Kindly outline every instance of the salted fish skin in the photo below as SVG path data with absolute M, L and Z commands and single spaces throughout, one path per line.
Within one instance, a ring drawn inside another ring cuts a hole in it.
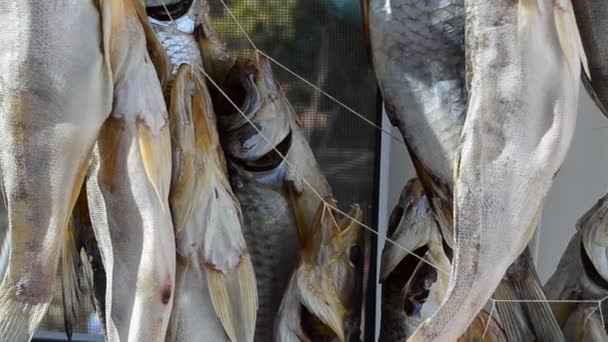
M 538 0 L 514 2 L 509 1 L 487 2 L 465 1 L 467 21 L 467 64 L 470 75 L 469 102 L 466 121 L 463 129 L 462 144 L 455 168 L 455 218 L 456 246 L 453 270 L 447 297 L 437 312 L 420 326 L 409 341 L 453 341 L 463 332 L 490 297 L 509 266 L 524 249 L 532 235 L 546 195 L 567 151 L 572 138 L 578 99 L 578 81 L 584 54 L 577 43 L 580 39 L 573 20 L 573 13 L 569 1 L 561 2 Z
M 114 79 L 114 100 L 111 115 L 105 122 L 94 147 L 86 182 L 88 208 L 106 274 L 106 293 L 105 300 L 107 340 L 112 341 L 164 341 L 174 296 L 175 274 L 175 240 L 168 202 L 168 195 L 171 177 L 171 147 L 166 104 L 163 97 L 161 80 L 167 76 L 161 73 L 168 65 L 152 63 L 164 55 L 148 23 L 143 2 L 135 0 L 113 3 L 116 7 L 113 40 L 111 61 Z
M 0 34 L 0 43 L 3 47 L 0 69 L 2 80 L 0 84 L 0 129 L 3 133 L 0 139 L 0 167 L 3 184 L 2 196 L 7 199 L 8 227 L 11 238 L 10 264 L 0 287 L 0 335 L 4 341 L 30 340 L 53 297 L 61 240 L 84 177 L 89 154 L 99 129 L 111 110 L 112 96 L 112 81 L 105 42 L 107 37 L 100 9 L 94 1 L 34 1 L 1 2 L 0 17 L 7 27 Z M 72 35 L 74 27 L 79 27 L 79 35 Z

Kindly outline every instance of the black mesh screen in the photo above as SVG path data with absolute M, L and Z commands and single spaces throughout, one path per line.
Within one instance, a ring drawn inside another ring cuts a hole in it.
M 377 122 L 378 114 L 377 94 L 375 78 L 369 64 L 361 23 L 358 0 L 224 0 L 259 48 L 295 72 L 318 86 L 373 122 Z M 377 212 L 376 208 L 377 162 L 379 151 L 379 132 L 373 127 L 276 65 L 272 65 L 274 72 L 301 119 L 307 137 L 324 173 L 328 179 L 341 209 L 348 210 L 353 203 L 358 203 L 364 210 L 366 224 L 375 228 Z M 215 27 L 224 37 L 233 53 L 240 56 L 251 56 L 253 49 L 237 25 L 218 0 L 211 1 Z M 41 328 L 52 330 L 63 330 L 60 291 Z M 90 302 L 87 297 L 80 312 L 81 318 L 75 328 L 77 332 L 97 333 L 97 327 L 89 322 L 91 310 Z M 369 255 L 375 256 L 375 238 L 370 234 L 366 250 L 368 258 L 367 273 L 375 275 L 375 259 L 370 263 Z M 373 312 L 375 303 L 372 293 L 376 283 L 374 279 L 369 285 L 367 300 L 367 311 Z M 373 315 L 367 322 L 366 340 L 371 341 Z

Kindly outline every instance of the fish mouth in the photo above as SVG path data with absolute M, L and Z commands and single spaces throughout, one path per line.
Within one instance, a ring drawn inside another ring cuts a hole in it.
M 302 330 L 310 341 L 333 341 L 339 338 L 337 333 L 328 325 L 316 316 L 309 311 L 304 305 L 301 305 L 301 324 Z
M 599 273 L 589 255 L 583 243 L 581 241 L 580 255 L 581 259 L 581 263 L 583 267 L 583 271 L 588 280 L 592 283 L 599 287 L 604 289 L 608 289 L 608 281 L 602 277 L 603 276 Z
M 186 15 L 191 8 L 195 0 L 184 0 L 176 2 L 178 3 L 156 6 L 146 7 L 146 11 L 149 17 L 162 22 L 171 21 L 178 19 Z
M 215 90 L 212 93 L 212 98 L 215 105 L 214 107 L 218 118 L 218 123 L 223 131 L 233 131 L 250 124 L 262 106 L 261 95 L 256 83 L 258 76 L 258 68 L 252 60 L 246 59 L 238 59 L 229 72 L 224 83 L 224 95 Z

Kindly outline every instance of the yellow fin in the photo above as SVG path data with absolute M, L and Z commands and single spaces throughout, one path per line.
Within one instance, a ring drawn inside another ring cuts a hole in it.
M 227 335 L 232 342 L 237 342 L 236 334 L 232 320 L 232 315 L 230 303 L 230 298 L 228 295 L 227 281 L 225 275 L 221 272 L 207 267 L 207 276 L 210 295 L 214 309 Z
M 591 79 L 587 59 L 583 46 L 572 5 L 570 0 L 554 0 L 552 3 L 556 29 L 561 48 L 571 71 L 575 69 L 576 63 L 582 63 L 583 70 L 589 79 Z M 578 80 L 579 75 L 572 75 Z
M 253 341 L 255 332 L 255 328 L 257 316 L 258 304 L 257 283 L 256 283 L 253 265 L 249 255 L 245 254 L 242 258 L 240 263 L 237 267 L 237 273 L 240 289 L 240 293 L 243 316 L 242 318 L 245 329 L 245 341 Z

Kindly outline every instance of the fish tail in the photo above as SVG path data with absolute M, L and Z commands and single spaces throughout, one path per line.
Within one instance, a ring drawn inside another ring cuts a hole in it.
M 252 262 L 246 248 L 241 228 L 241 220 L 238 203 L 236 202 L 230 189 L 224 186 L 222 181 L 223 177 L 217 177 L 210 183 L 215 185 L 211 213 L 211 217 L 217 218 L 216 224 L 210 225 L 206 233 L 205 252 L 204 264 L 207 265 L 208 283 L 212 303 L 215 311 L 222 324 L 227 335 L 233 341 L 253 341 L 257 314 L 258 301 L 257 285 Z M 217 251 L 218 246 L 231 246 L 228 250 Z
M 80 299 L 78 268 L 78 262 L 79 254 L 75 243 L 74 228 L 70 223 L 67 228 L 63 241 L 61 253 L 61 282 L 62 298 L 64 322 L 65 330 L 68 342 L 72 340 L 73 324 L 77 318 L 77 309 Z
M 573 74 L 573 83 L 579 79 L 580 68 L 581 64 L 587 78 L 591 79 L 586 55 L 583 46 L 572 4 L 570 0 L 553 0 L 552 2 L 554 19 L 559 42 L 566 61 Z
M 167 331 L 165 342 L 172 342 L 176 340 L 177 336 L 177 330 L 179 326 L 179 310 L 175 309 L 181 307 L 182 294 L 187 274 L 191 266 L 189 260 L 183 260 L 178 256 L 176 264 L 175 289 L 174 292 L 174 310 L 172 311 Z
M 207 266 L 208 283 L 213 306 L 215 311 L 223 326 L 226 333 L 231 341 L 253 341 L 254 337 L 255 328 L 258 304 L 257 299 L 257 287 L 252 263 L 249 254 L 243 254 L 240 261 L 235 268 L 225 271 L 220 271 Z
M 478 272 L 478 262 L 480 255 L 479 249 L 473 238 L 465 241 L 459 241 L 454 258 L 449 287 L 445 298 L 438 310 L 418 327 L 407 341 L 412 342 L 456 341 L 464 332 L 484 306 L 495 287 L 487 284 L 496 284 L 500 280 L 485 279 L 483 284 L 477 281 L 476 276 Z M 468 307 L 466 311 L 462 310 L 464 306 Z
M 36 329 L 37 324 L 33 324 L 41 321 L 44 317 L 50 303 L 50 301 L 37 304 L 29 304 L 17 301 L 13 297 L 10 289 L 3 286 L 0 289 L 0 306 L 3 310 L 0 310 L 0 336 L 2 336 L 2 341 L 30 341 Z
M 562 331 L 552 311 L 549 303 L 545 302 L 547 298 L 536 272 L 529 248 L 526 248 L 523 252 L 508 270 L 495 292 L 495 299 L 500 301 L 496 306 L 500 320 L 510 340 L 515 341 L 526 341 L 530 340 L 543 341 L 565 341 Z M 535 301 L 526 303 L 518 302 L 507 303 L 508 301 L 526 300 Z

